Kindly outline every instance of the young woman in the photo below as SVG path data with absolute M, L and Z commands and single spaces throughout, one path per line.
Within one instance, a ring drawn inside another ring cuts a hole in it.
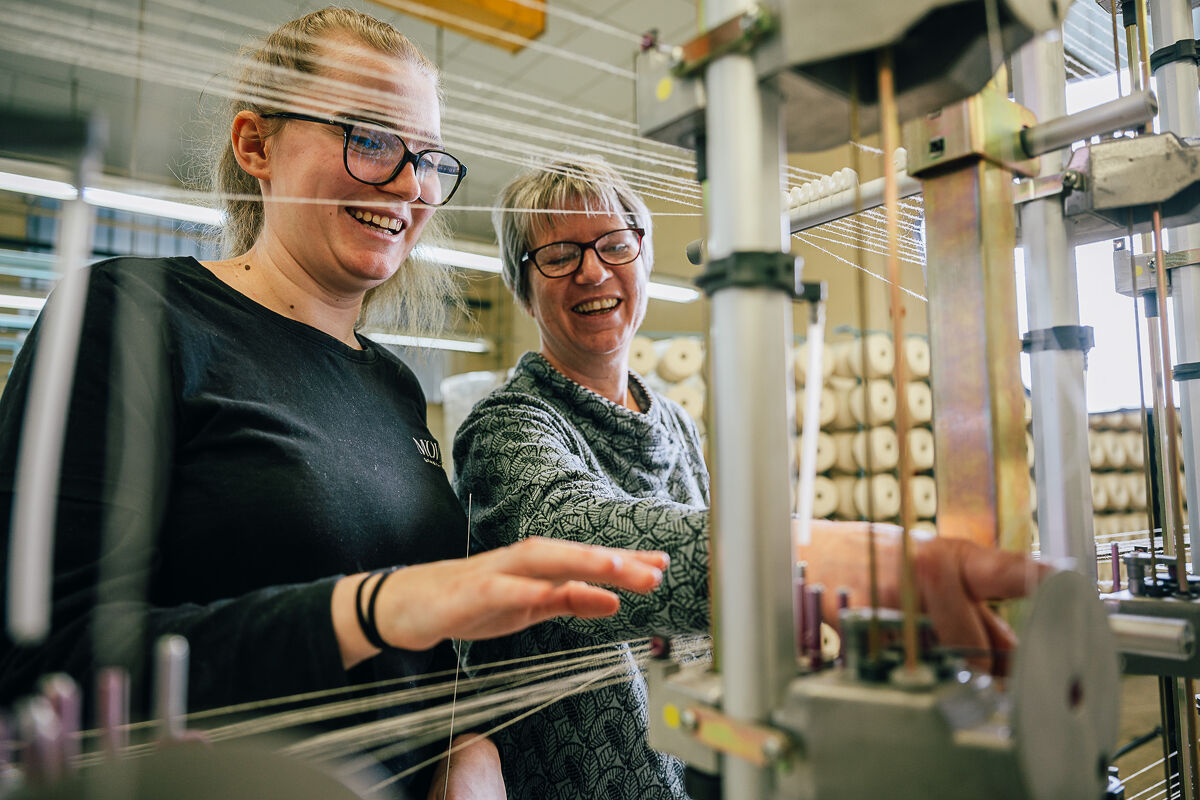
M 199 709 L 454 668 L 448 638 L 494 637 L 563 613 L 591 617 L 614 613 L 616 595 L 579 579 L 645 592 L 657 584 L 667 563 L 661 553 L 625 553 L 543 540 L 466 560 L 466 520 L 430 443 L 422 393 L 411 369 L 357 330 L 367 316 L 409 326 L 435 323 L 449 284 L 445 276 L 409 259 L 414 245 L 461 181 L 466 168 L 441 146 L 439 85 L 436 68 L 395 28 L 356 11 L 328 8 L 288 22 L 247 53 L 217 160 L 215 188 L 228 198 L 225 240 L 231 258 L 204 264 L 190 258 L 114 259 L 91 267 L 78 364 L 70 402 L 57 511 L 52 635 L 43 646 L 23 649 L 3 640 L 0 656 L 0 701 L 9 703 L 48 671 L 68 671 L 86 685 L 96 666 L 125 664 L 144 691 L 146 644 L 165 633 L 183 634 L 191 644 L 190 706 Z M 40 323 L 18 357 L 0 405 L 0 519 L 10 520 L 18 445 Z M 471 750 L 494 775 L 494 749 L 484 742 L 464 752 L 460 775 L 470 777 Z M 411 753 L 391 766 L 399 770 L 419 757 Z

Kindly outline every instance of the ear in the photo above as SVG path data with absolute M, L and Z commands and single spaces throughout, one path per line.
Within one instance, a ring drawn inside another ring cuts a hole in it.
M 236 160 L 243 170 L 253 177 L 263 180 L 270 180 L 270 172 L 266 142 L 267 138 L 266 123 L 258 114 L 248 110 L 241 110 L 234 118 L 231 128 L 232 151 Z

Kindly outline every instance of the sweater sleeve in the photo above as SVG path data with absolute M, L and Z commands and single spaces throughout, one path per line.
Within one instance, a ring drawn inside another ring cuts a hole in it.
M 454 447 L 458 492 L 464 505 L 470 500 L 472 510 L 472 550 L 485 550 L 508 545 L 529 536 L 547 536 L 619 548 L 663 550 L 672 558 L 661 587 L 646 596 L 623 592 L 620 611 L 614 617 L 596 620 L 560 618 L 556 623 L 605 642 L 657 633 L 669 635 L 708 629 L 708 511 L 662 499 L 634 497 L 613 484 L 589 457 L 580 433 L 554 409 L 538 399 L 522 393 L 504 392 L 492 395 L 477 406 L 459 430 Z
M 190 647 L 189 702 L 193 708 L 208 708 L 346 683 L 332 624 L 329 602 L 336 577 L 295 585 L 268 587 L 240 596 L 206 604 L 157 607 L 144 601 L 154 595 L 156 555 L 162 509 L 171 491 L 176 393 L 160 309 L 124 292 L 111 272 L 92 273 L 65 433 L 56 516 L 51 634 L 37 647 L 20 646 L 0 635 L 0 703 L 32 689 L 39 675 L 52 671 L 68 671 L 89 691 L 96 667 L 122 664 L 132 671 L 136 703 L 144 710 L 149 691 L 148 657 L 156 637 L 173 632 L 187 637 Z M 42 333 L 39 319 L 20 352 L 0 402 L 0 518 L 5 540 L 0 546 L 0 566 L 6 571 L 16 468 L 34 358 Z

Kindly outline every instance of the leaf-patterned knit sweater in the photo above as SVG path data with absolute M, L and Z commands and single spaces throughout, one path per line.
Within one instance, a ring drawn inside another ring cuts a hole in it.
M 637 639 L 652 633 L 675 634 L 704 632 L 708 627 L 708 477 L 695 424 L 681 407 L 649 389 L 631 372 L 629 385 L 642 413 L 620 406 L 565 377 L 537 353 L 525 353 L 510 380 L 476 405 L 457 433 L 453 449 L 460 500 L 472 506 L 471 545 L 473 553 L 510 544 L 529 536 L 548 536 L 614 547 L 663 550 L 672 558 L 660 588 L 646 596 L 623 592 L 617 616 L 598 620 L 559 618 L 502 639 L 471 643 L 464 658 L 471 665 Z M 613 644 L 623 655 L 628 680 L 563 699 L 493 735 L 500 751 L 509 798 L 537 800 L 645 800 L 685 798 L 681 761 L 648 748 L 646 686 L 627 644 Z

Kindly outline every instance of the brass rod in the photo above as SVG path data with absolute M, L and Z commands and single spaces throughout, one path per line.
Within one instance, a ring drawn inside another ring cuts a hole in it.
M 1112 30 L 1113 48 L 1115 67 L 1115 75 L 1117 83 L 1117 97 L 1123 96 L 1122 81 L 1120 71 L 1121 64 L 1117 15 L 1117 7 L 1116 0 L 1111 0 L 1111 16 Z
M 868 585 L 871 614 L 868 623 L 868 659 L 873 664 L 879 661 L 881 641 L 878 613 L 879 605 L 879 592 L 876 532 L 874 518 L 874 498 L 868 484 L 867 499 L 867 513 Z M 864 424 L 870 421 L 870 406 L 866 398 L 866 369 L 867 359 L 865 334 L 868 320 L 868 287 L 866 282 L 865 257 L 862 225 L 854 227 L 855 258 L 858 268 L 856 278 L 856 288 L 859 304 L 860 343 L 863 348 L 861 363 L 863 367 Z M 850 157 L 852 168 L 857 176 L 861 176 L 861 157 L 857 143 L 861 136 L 860 104 L 857 67 L 852 62 L 850 80 Z M 861 178 L 856 178 L 854 189 L 854 205 L 856 213 L 862 210 Z M 872 463 L 871 447 L 867 446 L 866 450 L 868 482 L 870 478 Z M 894 154 L 884 152 L 885 161 L 892 159 Z
M 886 225 L 888 242 L 887 268 L 893 341 L 896 354 L 894 366 L 894 380 L 898 397 L 895 420 L 898 444 L 898 463 L 900 502 L 901 548 L 901 602 L 903 614 L 903 634 L 906 671 L 913 672 L 917 667 L 917 606 L 910 549 L 909 530 L 913 523 L 911 498 L 909 488 L 911 457 L 908 449 L 909 411 L 906 400 L 907 364 L 903 354 L 905 311 L 900 290 L 901 282 L 899 251 L 899 202 L 897 172 L 892 155 L 899 145 L 898 114 L 895 95 L 893 55 L 889 47 L 879 55 L 879 106 L 883 148 L 885 153 L 884 164 Z

